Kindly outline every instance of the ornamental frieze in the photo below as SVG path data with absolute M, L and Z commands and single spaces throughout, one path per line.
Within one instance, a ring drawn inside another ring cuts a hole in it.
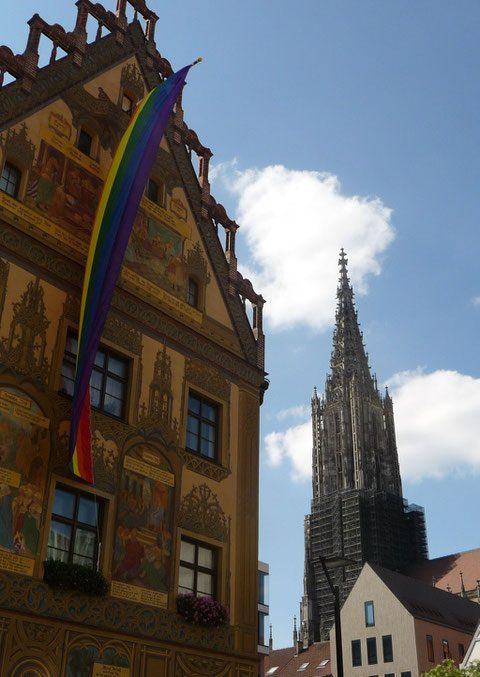
M 219 502 L 217 497 L 206 484 L 191 488 L 193 489 L 182 498 L 177 525 L 188 530 L 214 539 L 223 542 L 228 543 L 230 539 L 230 517 L 228 520 Z
M 53 591 L 42 581 L 0 571 L 0 604 L 4 609 L 36 615 L 41 614 L 46 617 L 103 629 L 113 632 L 121 632 L 136 637 L 152 638 L 166 642 L 180 642 L 185 645 L 227 653 L 233 651 L 233 627 L 213 628 L 189 625 L 176 613 L 168 610 L 155 608 L 110 597 L 98 598 L 81 596 L 74 593 L 64 593 Z
M 227 675 L 232 675 L 231 668 L 231 663 L 227 663 L 226 661 L 199 655 L 181 654 L 177 654 L 175 668 L 175 677 L 224 677 Z
M 190 384 L 195 385 L 207 391 L 225 401 L 230 401 L 230 385 L 226 379 L 218 371 L 201 361 L 187 358 L 185 365 L 185 378 Z
M 231 470 L 216 463 L 212 462 L 208 459 L 197 454 L 190 453 L 186 450 L 179 448 L 177 451 L 178 456 L 187 468 L 212 480 L 219 482 L 223 480 L 231 474 Z

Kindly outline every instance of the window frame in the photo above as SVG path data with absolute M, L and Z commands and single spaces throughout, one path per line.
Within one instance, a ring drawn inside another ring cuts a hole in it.
M 378 664 L 378 657 L 376 637 L 370 637 L 366 639 L 367 653 L 367 661 L 368 665 L 374 665 Z
M 94 140 L 95 136 L 87 127 L 81 126 L 78 132 L 77 144 L 77 149 L 87 157 L 92 158 L 93 156 L 94 144 Z M 88 153 L 84 145 L 85 137 L 88 137 L 89 141 L 88 148 Z
M 151 203 L 163 208 L 165 199 L 165 187 L 163 182 L 154 175 L 150 175 L 148 179 L 145 189 L 145 196 Z M 155 192 L 153 195 L 152 191 L 151 186 L 155 186 Z
M 393 640 L 391 634 L 387 635 L 382 635 L 382 642 L 383 662 L 386 663 L 394 662 L 393 653 Z
M 76 531 L 81 529 L 94 534 L 95 539 L 94 554 L 92 558 L 87 558 L 92 560 L 92 569 L 100 571 L 100 558 L 102 550 L 103 535 L 107 511 L 106 500 L 101 496 L 96 493 L 85 491 L 83 489 L 58 481 L 52 483 L 52 495 L 51 504 L 49 512 L 49 528 L 46 532 L 46 559 L 52 559 L 62 561 L 66 561 L 59 558 L 51 557 L 50 549 L 68 553 L 66 563 L 74 563 L 74 556 L 85 557 L 74 552 Z M 49 545 L 52 522 L 58 522 L 71 527 L 70 545 L 68 551 Z M 54 512 L 55 498 L 57 490 L 63 491 L 74 496 L 74 509 L 72 518 Z M 91 501 L 98 505 L 97 517 L 95 526 L 81 521 L 78 517 L 80 501 L 83 497 Z M 86 566 L 83 562 L 77 562 Z
M 0 185 L 2 185 L 5 178 L 5 187 L 0 189 L 3 192 L 10 197 L 17 200 L 19 199 L 20 190 L 22 181 L 22 177 L 23 173 L 21 169 L 14 163 L 7 158 L 3 164 L 2 171 L 0 177 Z M 7 190 L 9 184 L 13 184 L 14 188 L 13 193 Z M 16 181 L 10 181 L 10 174 L 16 174 Z M 10 173 L 8 177 L 3 177 L 6 170 Z
M 190 276 L 187 283 L 187 304 L 194 308 L 199 309 L 200 291 L 200 285 L 195 278 Z
M 435 656 L 434 647 L 433 636 L 428 634 L 426 636 L 427 660 L 430 662 L 435 662 L 435 658 L 433 657 Z
M 368 627 L 375 627 L 375 621 L 374 602 L 373 600 L 369 600 L 364 602 L 365 622 L 365 626 Z M 371 610 L 371 622 L 369 622 L 369 614 Z
M 443 655 L 444 659 L 449 659 L 452 657 L 449 645 L 449 641 L 445 639 L 442 639 L 442 645 Z
M 355 667 L 362 666 L 362 656 L 361 639 L 351 640 L 352 666 Z
M 220 451 L 222 416 L 222 405 L 218 402 L 200 392 L 194 388 L 187 388 L 186 416 L 186 424 L 185 447 L 187 451 L 215 463 L 220 463 Z M 214 430 L 214 439 L 213 443 L 214 451 L 214 457 L 210 456 L 202 451 L 202 440 L 209 442 L 211 441 L 201 435 L 204 424 L 210 430 Z M 202 415 L 204 406 L 212 407 L 216 413 L 214 422 Z M 198 400 L 200 404 L 200 414 L 190 409 L 190 398 L 194 398 Z M 199 421 L 198 434 L 189 429 L 189 424 L 191 420 Z M 189 445 L 189 435 L 194 436 L 198 438 L 197 449 Z
M 192 594 L 196 597 L 208 597 L 210 596 L 204 594 L 198 595 L 198 573 L 202 573 L 211 576 L 212 584 L 212 594 L 210 597 L 213 600 L 219 600 L 219 567 L 220 555 L 218 549 L 210 543 L 203 541 L 199 541 L 182 534 L 179 540 L 179 552 L 178 581 L 177 590 L 178 594 Z M 180 586 L 180 571 L 182 567 L 194 571 L 193 590 L 190 592 L 184 592 L 180 587 L 187 589 L 186 586 Z M 199 548 L 203 548 L 212 552 L 213 562 L 213 568 L 204 567 L 198 564 L 198 558 Z M 181 559 L 181 550 L 182 542 L 189 543 L 195 547 L 195 555 L 193 563 Z
M 130 356 L 126 356 L 115 349 L 108 346 L 102 343 L 97 350 L 97 357 L 99 353 L 103 353 L 105 357 L 105 367 L 102 368 L 94 363 L 92 371 L 102 376 L 102 383 L 101 388 L 93 388 L 100 391 L 100 407 L 91 403 L 91 408 L 117 420 L 127 421 L 130 388 L 132 380 L 131 376 L 132 372 L 132 360 Z M 69 329 L 66 334 L 63 354 L 62 356 L 60 370 L 60 380 L 58 392 L 68 397 L 72 397 L 74 393 L 63 387 L 63 379 L 74 384 L 74 379 L 63 372 L 65 366 L 70 369 L 75 366 L 76 354 L 67 348 L 69 339 L 73 339 L 77 341 L 77 350 L 78 348 L 78 333 Z M 121 414 L 116 414 L 105 409 L 105 395 L 114 396 L 107 392 L 107 381 L 109 379 L 122 384 L 124 389 L 122 398 L 114 398 L 120 400 Z M 108 369 L 109 361 L 113 358 L 123 363 L 125 367 L 125 377 L 122 377 Z

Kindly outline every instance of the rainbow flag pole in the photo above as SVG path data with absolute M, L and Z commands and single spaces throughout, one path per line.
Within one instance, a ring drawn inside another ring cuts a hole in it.
M 88 482 L 93 483 L 91 447 L 89 382 L 96 354 L 135 217 L 162 138 L 174 106 L 192 63 L 175 73 L 148 94 L 137 107 L 116 152 L 106 179 L 95 217 L 85 271 L 80 313 L 80 319 L 69 444 L 69 465 L 74 474 Z

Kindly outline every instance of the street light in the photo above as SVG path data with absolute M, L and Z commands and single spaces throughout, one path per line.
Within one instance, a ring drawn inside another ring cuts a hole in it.
M 318 555 L 318 558 L 321 564 L 334 599 L 335 640 L 336 647 L 337 677 L 344 677 L 343 668 L 343 655 L 341 629 L 339 586 L 334 586 L 327 568 L 333 569 L 348 565 L 358 564 L 350 559 L 339 556 L 325 557 Z

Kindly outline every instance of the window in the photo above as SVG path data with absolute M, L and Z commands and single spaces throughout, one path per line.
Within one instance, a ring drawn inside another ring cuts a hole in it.
M 463 661 L 465 654 L 464 644 L 463 643 L 459 643 L 458 645 L 459 661 Z
M 129 361 L 119 356 L 115 353 L 102 347 L 97 352 L 90 381 L 90 390 L 91 406 L 119 418 L 124 418 L 126 405 L 129 370 Z M 61 373 L 60 391 L 65 394 L 73 396 L 75 373 L 75 363 L 78 346 L 78 341 L 76 336 L 70 333 L 67 336 Z
M 198 395 L 190 393 L 188 400 L 187 433 L 186 440 L 186 448 L 214 460 L 217 458 L 218 444 L 218 434 L 219 406 L 204 398 Z
M 376 638 L 372 637 L 367 639 L 367 659 L 369 665 L 377 664 L 377 653 Z
M 361 642 L 358 638 L 357 640 L 352 640 L 351 644 L 352 654 L 352 666 L 362 666 L 361 651 Z
M 306 662 L 302 664 L 301 664 L 297 671 L 305 671 L 309 664 L 309 662 Z
M 268 605 L 269 603 L 268 595 L 269 591 L 268 583 L 269 581 L 269 573 L 262 571 L 258 571 L 259 581 L 259 596 L 258 603 L 264 605 Z
M 130 114 L 132 112 L 133 108 L 133 102 L 132 98 L 125 93 L 122 96 L 122 98 L 121 107 L 123 111 Z
M 426 635 L 427 651 L 427 657 L 429 662 L 435 662 L 434 656 L 434 652 L 433 637 L 430 635 Z
M 194 307 L 198 307 L 199 290 L 198 283 L 192 278 L 188 278 L 187 301 L 188 304 Z
M 367 627 L 370 627 L 375 626 L 374 609 L 374 602 L 372 601 L 368 601 L 366 602 L 365 603 L 365 623 Z
M 103 502 L 98 500 L 94 495 L 82 493 L 66 487 L 56 486 L 48 544 L 47 557 L 51 559 L 80 564 L 94 568 L 98 565 L 100 542 L 101 523 L 103 510 Z
M 411 677 L 411 671 L 404 671 L 406 672 L 401 672 L 401 677 Z
M 389 662 L 393 662 L 393 652 L 392 635 L 386 635 L 382 637 L 383 653 L 383 659 L 385 663 Z
M 268 646 L 269 636 L 269 618 L 268 614 L 262 611 L 258 611 L 258 644 L 261 646 Z
M 266 675 L 272 675 L 277 671 L 279 666 L 275 666 L 270 668 L 269 669 L 265 674 Z
M 82 128 L 79 135 L 78 142 L 78 149 L 83 153 L 88 156 L 91 154 L 93 138 L 86 130 Z
M 385 673 L 384 677 L 395 677 L 395 673 Z
M 325 659 L 321 661 L 321 662 L 317 667 L 317 669 L 319 669 L 323 668 L 328 664 L 329 660 L 330 659 Z
M 161 204 L 163 201 L 163 192 L 162 188 L 157 181 L 151 178 L 148 180 L 146 195 L 148 199 L 157 204 Z
M 17 198 L 19 190 L 21 177 L 21 172 L 12 164 L 6 160 L 0 181 L 0 189 L 12 197 Z
M 193 594 L 198 597 L 208 597 L 215 598 L 216 570 L 216 554 L 215 550 L 202 544 L 182 539 L 181 543 L 178 593 Z
M 444 640 L 446 639 L 442 640 L 443 655 L 444 659 L 448 659 L 451 658 L 451 654 L 450 653 L 448 640 Z

